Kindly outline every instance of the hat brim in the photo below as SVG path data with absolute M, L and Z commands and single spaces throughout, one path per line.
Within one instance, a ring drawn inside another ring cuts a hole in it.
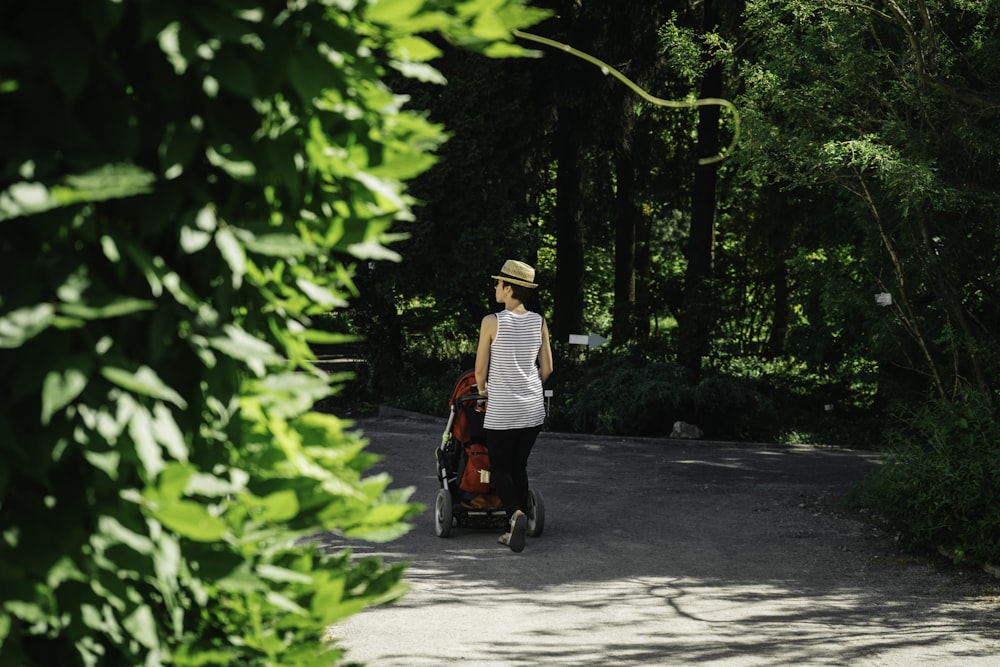
M 530 288 L 537 288 L 538 284 L 529 282 L 518 278 L 501 273 L 500 275 L 492 275 L 491 278 L 501 280 L 505 282 L 519 285 Z

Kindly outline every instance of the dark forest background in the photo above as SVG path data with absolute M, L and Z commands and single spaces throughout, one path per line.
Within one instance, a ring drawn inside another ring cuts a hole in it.
M 541 309 L 550 320 L 558 363 L 553 382 L 553 427 L 657 435 L 673 418 L 694 420 L 726 437 L 838 439 L 824 425 L 861 419 L 865 429 L 833 444 L 874 446 L 887 411 L 925 401 L 955 402 L 971 391 L 991 403 L 998 363 L 996 277 L 998 202 L 997 116 L 1000 82 L 996 11 L 984 3 L 715 2 L 549 2 L 557 14 L 534 30 L 609 62 L 653 95 L 678 100 L 719 96 L 733 101 L 741 112 L 738 145 L 723 161 L 699 166 L 698 158 L 717 154 L 733 139 L 734 117 L 715 105 L 683 110 L 655 107 L 597 68 L 569 54 L 545 49 L 537 59 L 496 60 L 451 48 L 439 65 L 448 85 L 404 83 L 403 91 L 451 134 L 438 165 L 413 184 L 417 218 L 395 230 L 407 237 L 393 246 L 403 260 L 366 266 L 348 326 L 364 337 L 367 399 L 438 411 L 456 374 L 471 363 L 479 319 L 492 308 L 488 276 L 508 257 L 521 258 L 539 269 Z M 617 419 L 599 412 L 614 396 L 657 418 Z M 731 400 L 758 416 L 739 427 L 704 415 L 710 407 L 732 414 Z M 567 344 L 571 333 L 609 337 L 609 346 L 589 350 Z
M 676 420 L 695 423 L 709 438 L 877 448 L 890 456 L 881 480 L 871 489 L 917 537 L 951 544 L 975 541 L 997 554 L 1000 499 L 996 412 L 1000 319 L 997 260 L 1000 243 L 1000 12 L 994 2 L 891 0 L 869 3 L 792 0 L 633 2 L 538 2 L 556 13 L 532 31 L 602 59 L 657 97 L 680 100 L 721 96 L 739 109 L 739 144 L 719 162 L 700 166 L 699 159 L 724 151 L 736 132 L 735 117 L 716 105 L 681 110 L 654 106 L 591 64 L 559 50 L 541 48 L 536 59 L 493 60 L 447 47 L 439 67 L 448 84 L 406 82 L 400 90 L 450 132 L 438 165 L 414 183 L 415 220 L 398 228 L 400 261 L 361 266 L 355 307 L 330 324 L 360 335 L 358 378 L 340 399 L 343 404 L 385 404 L 445 416 L 453 379 L 472 364 L 479 319 L 492 309 L 489 275 L 507 258 L 523 259 L 538 268 L 541 310 L 550 322 L 556 359 L 549 429 L 648 436 L 667 436 Z M 609 344 L 592 349 L 568 344 L 571 333 L 608 337 Z M 978 537 L 957 536 L 971 522 Z

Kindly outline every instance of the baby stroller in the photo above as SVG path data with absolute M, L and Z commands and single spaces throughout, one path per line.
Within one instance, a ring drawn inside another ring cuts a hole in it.
M 478 393 L 474 370 L 470 369 L 459 376 L 454 386 L 449 403 L 450 412 L 440 445 L 435 450 L 436 474 L 441 486 L 435 501 L 435 530 L 438 537 L 449 537 L 454 524 L 460 527 L 487 527 L 504 528 L 506 518 L 504 509 L 490 482 L 488 451 L 483 424 L 487 405 L 486 399 Z M 539 492 L 529 488 L 527 534 L 536 538 L 542 534 L 544 526 L 544 505 Z

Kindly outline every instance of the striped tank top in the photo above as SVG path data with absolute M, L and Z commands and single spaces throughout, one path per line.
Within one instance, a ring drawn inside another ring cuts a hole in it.
M 485 428 L 495 430 L 505 430 L 538 426 L 544 422 L 545 414 L 543 388 L 537 365 L 537 361 L 542 339 L 542 316 L 532 311 L 520 314 L 505 310 L 496 314 L 498 325 L 496 336 L 491 345 L 488 378 L 488 403 L 484 423 Z

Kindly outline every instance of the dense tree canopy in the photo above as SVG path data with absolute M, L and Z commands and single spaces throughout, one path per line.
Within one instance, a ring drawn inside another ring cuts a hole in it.
M 637 6 L 611 2 L 552 4 L 558 13 L 536 29 L 609 61 L 659 96 L 691 97 L 703 94 L 707 77 L 721 77 L 721 93 L 737 102 L 744 130 L 738 149 L 718 167 L 719 188 L 698 185 L 698 112 L 654 108 L 591 65 L 554 50 L 512 66 L 456 54 L 446 70 L 454 92 L 425 94 L 433 118 L 460 130 L 442 150 L 443 162 L 417 184 L 422 202 L 402 264 L 384 269 L 401 331 L 412 332 L 431 322 L 452 344 L 443 354 L 459 358 L 470 329 L 489 305 L 481 277 L 507 255 L 539 263 L 559 354 L 572 358 L 565 336 L 582 328 L 611 336 L 614 346 L 672 350 L 671 359 L 684 355 L 684 318 L 701 318 L 696 367 L 712 371 L 737 358 L 785 359 L 850 384 L 849 376 L 864 373 L 867 394 L 929 389 L 945 399 L 966 382 L 989 395 L 997 366 L 994 289 L 997 207 L 996 8 L 990 3 L 890 2 L 876 8 L 852 3 L 762 0 L 717 7 L 683 2 Z M 723 113 L 717 119 L 724 145 L 733 121 Z M 878 307 L 875 294 L 890 294 L 892 305 Z M 415 305 L 424 313 L 410 329 Z M 704 240 L 693 246 L 692 224 Z M 696 259 L 698 280 L 686 276 Z M 433 351 L 440 338 L 422 341 Z
M 538 263 L 558 360 L 551 423 L 560 428 L 662 435 L 676 418 L 696 420 L 715 437 L 787 439 L 900 448 L 879 496 L 902 517 L 927 517 L 901 532 L 965 545 L 982 556 L 997 545 L 981 536 L 1000 527 L 996 510 L 997 446 L 989 426 L 996 419 L 1000 308 L 996 257 L 1000 251 L 1000 6 L 979 0 L 888 0 L 876 3 L 804 0 L 747 0 L 743 2 L 583 3 L 550 1 L 555 13 L 533 31 L 599 57 L 659 96 L 681 99 L 717 94 L 736 102 L 742 127 L 738 148 L 710 170 L 699 169 L 698 158 L 724 144 L 735 130 L 732 116 L 654 107 L 596 68 L 557 49 L 511 67 L 466 57 L 447 73 L 468 94 L 425 98 L 434 119 L 463 132 L 442 149 L 442 163 L 417 185 L 424 204 L 416 209 L 412 249 L 399 265 L 380 269 L 399 350 L 390 366 L 375 365 L 374 375 L 390 388 L 374 397 L 431 410 L 451 375 L 470 362 L 476 322 L 491 306 L 482 278 L 507 255 Z M 611 337 L 611 347 L 584 352 L 567 344 L 567 334 L 589 332 Z M 917 486 L 935 489 L 918 500 L 905 490 Z M 976 528 L 963 534 L 939 532 L 944 525 Z M 972 451 L 981 467 L 964 466 Z
M 926 383 L 942 398 L 952 397 L 959 385 L 970 383 L 988 396 L 996 389 L 988 378 L 996 372 L 997 302 L 993 297 L 998 209 L 997 83 L 999 71 L 986 63 L 997 56 L 995 34 L 999 18 L 989 3 L 885 3 L 885 11 L 847 4 L 820 5 L 755 2 L 747 6 L 743 107 L 752 118 L 750 135 L 738 160 L 749 183 L 770 187 L 775 196 L 794 203 L 781 225 L 794 240 L 790 282 L 806 280 L 816 298 L 801 315 L 811 330 L 803 342 L 840 341 L 828 354 L 874 358 L 889 376 L 900 370 L 915 387 Z M 893 304 L 881 311 L 870 306 L 875 292 L 892 295 Z

